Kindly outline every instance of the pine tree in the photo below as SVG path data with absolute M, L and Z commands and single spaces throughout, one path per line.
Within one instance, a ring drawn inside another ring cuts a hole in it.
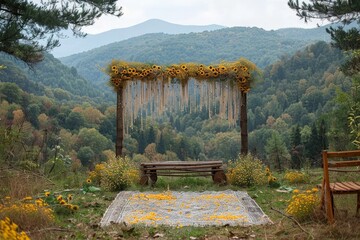
M 163 135 L 163 133 L 161 132 L 159 140 L 159 143 L 157 145 L 157 152 L 161 154 L 165 154 L 166 150 L 165 143 Z
M 270 162 L 274 163 L 275 168 L 276 168 L 280 171 L 284 170 L 284 165 L 286 162 L 289 156 L 286 146 L 283 140 L 278 132 L 274 132 L 271 137 L 267 142 L 265 146 L 266 153 L 268 157 Z
M 292 129 L 291 138 L 291 140 L 292 148 L 290 152 L 291 156 L 291 167 L 296 169 L 300 169 L 302 165 L 303 155 L 303 146 L 301 143 L 301 136 L 300 129 L 299 125 L 295 125 L 297 126 Z
M 319 166 L 320 164 L 320 159 L 322 147 L 317 127 L 316 128 L 315 122 L 312 126 L 311 130 L 311 134 L 306 144 L 305 142 L 306 157 L 311 160 L 312 167 L 313 166 Z
M 71 29 L 74 35 L 82 37 L 86 35 L 82 31 L 82 27 L 94 24 L 94 21 L 104 14 L 109 14 L 119 17 L 122 15 L 121 8 L 116 6 L 117 0 L 69 0 L 65 1 L 43 0 L 39 3 L 25 0 L 2 0 L 0 3 L 0 50 L 24 61 L 30 63 L 41 61 L 43 56 L 43 51 L 50 50 L 59 45 L 58 34 L 61 30 Z

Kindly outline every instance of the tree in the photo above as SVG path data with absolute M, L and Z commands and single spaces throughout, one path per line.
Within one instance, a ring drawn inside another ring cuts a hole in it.
M 166 150 L 165 143 L 163 135 L 163 134 L 161 131 L 159 142 L 157 145 L 157 152 L 161 154 L 165 154 Z
M 289 157 L 289 154 L 287 149 L 283 140 L 278 132 L 273 132 L 273 133 L 270 139 L 268 139 L 267 144 L 266 142 L 265 148 L 267 155 L 270 161 L 274 163 L 276 168 L 280 171 L 284 170 L 284 165 Z
M 66 128 L 72 130 L 80 129 L 80 127 L 84 126 L 85 121 L 83 115 L 81 113 L 77 112 L 71 112 L 68 116 L 65 121 L 66 123 Z
M 75 36 L 82 37 L 86 35 L 82 31 L 82 27 L 91 25 L 104 14 L 108 14 L 120 17 L 122 8 L 115 5 L 118 0 L 72 0 L 64 1 L 44 0 L 39 3 L 34 3 L 33 1 L 21 0 L 2 0 L 0 4 L 0 50 L 16 57 L 28 63 L 41 61 L 43 56 L 42 52 L 53 48 L 59 46 L 59 31 L 68 29 L 70 28 Z
M 345 29 L 344 26 L 356 22 L 360 25 L 360 19 L 359 15 L 360 11 L 360 2 L 357 0 L 349 0 L 345 1 L 339 0 L 312 0 L 308 3 L 304 2 L 300 2 L 297 0 L 289 0 L 288 4 L 290 8 L 296 10 L 298 16 L 306 22 L 312 19 L 325 19 L 333 23 L 340 22 L 344 25 L 336 28 L 332 27 L 328 28 L 327 31 L 330 35 L 334 46 L 342 50 L 349 51 L 352 53 L 352 57 L 343 65 L 343 69 L 346 73 L 351 74 L 356 73 L 360 71 L 360 32 L 358 28 L 354 27 Z
M 87 146 L 85 146 L 80 148 L 77 154 L 78 160 L 79 158 L 83 166 L 89 166 L 91 162 L 94 157 L 94 152 L 91 147 Z

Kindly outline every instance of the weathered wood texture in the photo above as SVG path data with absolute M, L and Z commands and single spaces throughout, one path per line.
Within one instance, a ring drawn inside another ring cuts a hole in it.
M 149 183 L 149 180 L 153 185 L 157 180 L 157 176 L 163 176 L 186 177 L 211 176 L 214 182 L 220 184 L 226 184 L 226 176 L 223 169 L 223 165 L 222 161 L 167 161 L 165 162 L 161 162 L 141 163 L 141 169 L 142 175 L 140 180 L 140 184 L 145 185 Z
M 334 223 L 334 202 L 333 200 L 334 194 L 357 194 L 357 198 L 356 215 L 359 215 L 360 205 L 360 182 L 349 181 L 347 182 L 330 182 L 330 177 L 329 172 L 333 171 L 338 172 L 354 172 L 359 171 L 360 160 L 346 160 L 346 159 L 360 156 L 360 150 L 353 151 L 347 151 L 333 152 L 323 151 L 322 155 L 323 161 L 323 181 L 320 187 L 322 188 L 321 199 L 321 204 L 323 209 L 324 209 L 329 223 Z M 338 158 L 340 161 L 329 161 L 328 158 Z M 341 168 L 347 168 L 349 167 L 355 167 L 355 169 L 338 169 Z

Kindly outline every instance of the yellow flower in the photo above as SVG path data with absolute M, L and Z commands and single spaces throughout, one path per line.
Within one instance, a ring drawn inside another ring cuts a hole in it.
M 58 201 L 60 202 L 62 199 L 62 195 L 59 195 L 57 198 Z
M 71 201 L 73 198 L 72 194 L 68 194 L 68 198 L 67 196 L 68 201 Z
M 293 193 L 297 194 L 297 193 L 301 192 L 297 189 L 295 189 L 294 191 L 293 189 Z
M 45 193 L 46 198 L 47 197 L 50 196 L 51 193 L 48 191 L 46 192 Z
M 312 188 L 312 192 L 318 192 L 318 188 Z
M 90 178 L 86 179 L 87 184 L 88 183 L 91 183 L 92 182 Z
M 75 205 L 72 205 L 72 210 L 76 210 L 75 211 L 79 209 L 79 206 Z

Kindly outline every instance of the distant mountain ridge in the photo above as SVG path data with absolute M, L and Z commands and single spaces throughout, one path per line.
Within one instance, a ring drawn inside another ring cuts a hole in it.
M 263 29 L 254 27 L 233 27 L 231 28 L 224 28 L 212 31 L 196 32 L 185 34 L 172 34 L 156 33 L 146 34 L 118 42 L 113 43 L 84 52 L 66 57 L 60 59 L 63 63 L 71 67 L 75 67 L 80 75 L 94 83 L 103 86 L 108 77 L 101 70 L 113 59 L 120 59 L 128 61 L 134 61 L 154 63 L 164 65 L 182 62 L 198 62 L 206 64 L 215 63 L 222 61 L 234 61 L 241 57 L 247 58 L 252 61 L 261 68 L 273 63 L 285 55 L 290 55 L 310 44 L 319 41 L 331 41 L 325 30 L 326 26 L 312 29 L 299 29 L 293 28 L 267 31 Z
M 112 43 L 143 35 L 149 33 L 183 34 L 184 33 L 211 31 L 219 29 L 226 28 L 224 26 L 216 25 L 215 24 L 202 26 L 198 25 L 183 25 L 170 23 L 162 20 L 156 19 L 151 19 L 139 24 L 130 27 L 124 28 L 120 28 L 107 31 L 102 33 L 96 34 L 89 34 L 84 38 L 78 38 L 71 36 L 65 39 L 60 39 L 61 46 L 56 48 L 51 52 L 56 58 L 63 57 L 90 50 L 99 47 Z

